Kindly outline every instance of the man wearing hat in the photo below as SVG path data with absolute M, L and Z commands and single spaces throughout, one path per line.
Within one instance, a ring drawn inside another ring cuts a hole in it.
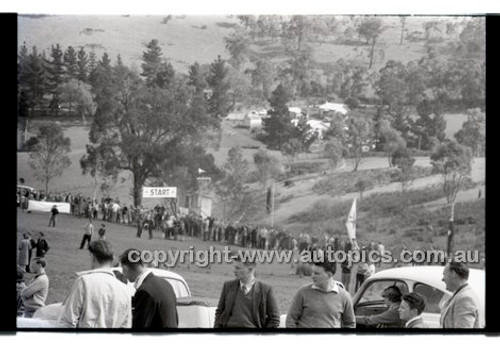
M 46 263 L 44 259 L 35 257 L 31 265 L 31 272 L 35 275 L 25 289 L 20 293 L 25 307 L 24 317 L 32 317 L 35 311 L 45 305 L 49 287 L 49 280 L 45 272 Z

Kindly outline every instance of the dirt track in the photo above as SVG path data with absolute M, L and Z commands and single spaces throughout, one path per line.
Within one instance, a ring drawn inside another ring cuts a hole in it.
M 321 199 L 339 202 L 352 199 L 360 194 L 356 193 L 350 193 L 335 197 L 329 197 L 325 194 L 320 195 L 312 191 L 311 188 L 316 182 L 325 177 L 322 175 L 311 175 L 312 178 L 297 180 L 293 188 L 284 188 L 279 185 L 278 190 L 281 196 L 293 195 L 293 199 L 280 205 L 279 209 L 276 210 L 274 215 L 275 223 L 284 223 L 288 217 L 301 211 L 309 209 L 316 202 Z M 485 158 L 477 158 L 473 163 L 471 177 L 473 182 L 482 183 L 482 196 L 485 196 Z M 417 190 L 442 183 L 442 178 L 439 174 L 433 176 L 416 179 L 409 187 L 410 190 Z M 388 166 L 387 159 L 383 158 L 370 158 L 363 162 L 358 170 L 365 170 L 379 168 L 385 168 Z M 401 190 L 401 183 L 392 183 L 387 185 L 378 187 L 364 192 L 364 197 L 374 193 L 393 192 Z M 476 189 L 458 192 L 457 202 L 461 202 L 477 198 L 478 193 L 478 189 Z M 446 204 L 446 199 L 444 198 L 425 205 L 431 208 L 436 208 Z M 417 158 L 416 165 L 424 167 L 430 166 L 430 162 L 429 158 Z M 351 161 L 347 161 L 344 167 L 338 171 L 351 171 Z

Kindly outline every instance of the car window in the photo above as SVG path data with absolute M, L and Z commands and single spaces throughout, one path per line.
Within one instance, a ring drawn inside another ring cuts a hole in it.
M 378 301 L 383 302 L 383 299 L 381 295 L 383 290 L 390 286 L 395 285 L 400 289 L 403 294 L 408 293 L 408 287 L 406 283 L 402 281 L 398 280 L 374 280 L 376 281 L 371 281 L 368 285 L 364 290 L 358 302 L 358 305 L 362 305 L 363 303 L 376 302 Z
M 414 284 L 414 289 L 413 291 L 423 296 L 426 300 L 426 306 L 424 311 L 430 313 L 440 313 L 440 303 L 443 297 L 444 293 L 440 290 L 425 284 L 421 283 Z

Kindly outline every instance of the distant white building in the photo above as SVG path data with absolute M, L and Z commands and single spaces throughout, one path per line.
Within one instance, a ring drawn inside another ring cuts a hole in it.
M 233 125 L 244 125 L 245 121 L 245 114 L 240 112 L 230 112 L 225 119 L 227 122 Z
M 312 119 L 307 121 L 308 126 L 309 125 L 311 134 L 312 133 L 317 133 L 320 140 L 323 139 L 323 136 L 325 132 L 329 129 L 331 124 L 330 123 L 321 121 L 321 120 Z M 293 119 L 291 122 L 296 126 L 298 125 L 299 119 Z
M 261 110 L 253 110 L 245 114 L 244 119 L 244 125 L 249 127 L 250 129 L 259 128 L 262 126 L 262 119 L 266 117 L 267 116 L 267 112 L 266 108 Z
M 301 116 L 302 116 L 302 109 L 298 107 L 289 107 L 289 111 L 291 114 L 292 119 L 297 118 Z
M 318 108 L 323 111 L 323 113 L 327 114 L 328 113 L 333 113 L 345 116 L 347 115 L 349 110 L 348 108 L 345 104 L 337 103 L 326 102 L 325 104 L 319 106 Z

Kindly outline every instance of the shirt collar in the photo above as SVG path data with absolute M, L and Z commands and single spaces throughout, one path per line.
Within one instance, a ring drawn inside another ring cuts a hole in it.
M 95 273 L 105 273 L 115 276 L 111 268 L 107 267 L 103 268 L 98 268 L 84 271 L 76 272 L 76 273 L 78 276 Z
M 325 292 L 333 292 L 338 293 L 339 291 L 339 287 L 337 283 L 334 279 L 330 279 L 329 282 L 327 289 L 325 290 L 319 287 L 314 284 L 311 285 L 311 288 Z
M 151 269 L 146 269 L 136 280 L 134 285 L 135 289 L 138 289 L 142 284 L 144 280 L 152 271 Z
M 409 327 L 410 324 L 422 319 L 422 317 L 423 316 L 419 315 L 415 317 L 406 322 L 405 326 L 406 328 Z
M 252 288 L 255 283 L 256 279 L 254 278 L 245 284 L 240 280 L 239 283 L 240 289 L 243 289 L 244 287 L 245 293 L 246 293 L 250 292 Z
M 453 296 L 454 296 L 469 284 L 467 283 L 466 283 L 462 285 L 454 292 Z

